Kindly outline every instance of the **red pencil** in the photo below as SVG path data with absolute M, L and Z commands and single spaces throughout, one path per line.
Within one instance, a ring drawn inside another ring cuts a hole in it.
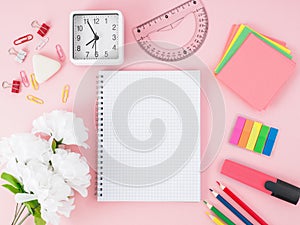
M 217 183 L 223 191 L 227 194 L 238 204 L 250 215 L 259 223 L 262 225 L 268 225 L 268 223 L 267 223 L 258 215 L 247 205 L 238 197 L 229 189 L 225 186 L 221 184 L 221 183 L 217 181 Z

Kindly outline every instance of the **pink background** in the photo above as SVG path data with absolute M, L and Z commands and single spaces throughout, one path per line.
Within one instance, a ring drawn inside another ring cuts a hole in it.
M 219 171 L 224 159 L 229 158 L 246 164 L 294 184 L 300 186 L 300 168 L 298 163 L 300 158 L 298 129 L 300 125 L 299 112 L 300 81 L 298 68 L 295 74 L 265 112 L 258 112 L 252 109 L 225 87 L 221 86 L 225 100 L 226 110 L 226 127 L 220 155 L 209 169 L 202 174 L 202 198 L 207 199 L 227 214 L 234 220 L 233 216 L 212 197 L 208 192 L 209 187 L 217 188 L 214 180 L 220 180 L 227 184 L 235 191 L 257 212 L 271 224 L 280 225 L 291 224 L 292 221 L 300 221 L 299 206 L 294 206 L 271 197 L 220 175 Z M 35 19 L 49 22 L 52 28 L 49 34 L 50 41 L 41 53 L 56 59 L 55 45 L 60 43 L 67 54 L 69 49 L 69 13 L 74 10 L 95 9 L 120 9 L 125 15 L 125 43 L 135 42 L 131 32 L 131 28 L 183 2 L 182 0 L 130 0 L 124 1 L 110 0 L 60 1 L 56 0 L 48 1 L 28 0 L 26 1 L 6 1 L 1 4 L 0 37 L 1 82 L 5 80 L 9 81 L 19 76 L 19 71 L 23 69 L 29 74 L 32 70 L 31 57 L 37 42 L 37 37 L 30 43 L 23 45 L 31 52 L 24 64 L 19 65 L 7 53 L 8 48 L 12 46 L 12 41 L 22 35 L 33 32 L 30 23 Z M 299 56 L 300 48 L 299 43 L 300 37 L 299 24 L 300 18 L 299 9 L 300 5 L 298 0 L 277 1 L 271 0 L 257 0 L 245 1 L 229 0 L 225 1 L 211 0 L 204 0 L 209 19 L 209 31 L 207 39 L 197 55 L 212 68 L 216 64 L 225 44 L 232 23 L 247 23 L 251 25 L 257 30 L 272 37 L 285 41 L 293 53 L 295 62 L 299 64 Z M 139 225 L 168 224 L 173 225 L 192 224 L 212 224 L 205 214 L 206 208 L 200 203 L 96 203 L 94 193 L 95 188 L 92 184 L 89 190 L 89 196 L 85 199 L 77 195 L 76 208 L 72 213 L 70 218 L 62 218 L 61 225 L 77 225 L 81 224 L 94 225 L 98 224 L 107 225 Z M 56 109 L 72 110 L 76 89 L 88 67 L 76 67 L 66 60 L 61 71 L 53 78 L 41 86 L 38 92 L 25 88 L 20 95 L 12 95 L 6 90 L 0 89 L 1 114 L 0 121 L 0 136 L 8 136 L 14 133 L 30 131 L 32 120 L 43 113 Z M 261 121 L 269 125 L 279 128 L 279 134 L 276 147 L 271 158 L 258 155 L 229 145 L 228 140 L 234 120 L 238 114 Z M 4 189 L 0 187 L 0 218 L 1 224 L 11 224 L 15 204 L 13 196 Z M 71 87 L 71 94 L 67 105 L 61 103 L 61 88 L 68 83 Z M 45 100 L 45 105 L 35 105 L 25 100 L 26 94 L 34 94 Z M 203 147 L 207 143 L 209 124 L 203 125 Z M 206 103 L 203 103 L 203 120 L 209 119 L 209 111 Z M 34 224 L 29 219 L 25 224 Z M 93 178 L 95 174 L 92 170 Z

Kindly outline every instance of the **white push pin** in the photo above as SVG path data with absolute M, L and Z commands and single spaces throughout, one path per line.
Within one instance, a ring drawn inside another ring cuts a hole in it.
M 34 55 L 32 59 L 33 61 L 33 67 L 36 80 L 39 84 L 40 84 L 44 82 L 54 75 L 60 69 L 61 65 L 58 61 L 52 59 L 42 55 L 36 54 L 38 55 Z
M 19 63 L 23 63 L 23 62 L 25 59 L 27 55 L 27 54 L 24 50 L 20 50 L 19 52 L 12 47 L 12 49 L 11 47 L 8 51 L 10 55 L 15 55 L 16 57 L 15 56 L 15 61 L 17 61 Z

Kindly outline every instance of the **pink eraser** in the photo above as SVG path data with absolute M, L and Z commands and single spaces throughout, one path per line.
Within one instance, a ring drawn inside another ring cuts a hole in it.
M 275 183 L 277 182 L 277 179 L 275 178 L 258 171 L 248 167 L 226 159 L 224 162 L 223 167 L 222 165 L 221 173 L 229 177 L 245 184 L 270 195 L 273 193 L 265 188 L 265 184 L 267 181 L 271 181 Z
M 239 116 L 237 119 L 236 123 L 234 128 L 229 142 L 232 144 L 237 145 L 238 143 L 243 130 L 246 120 L 245 118 Z

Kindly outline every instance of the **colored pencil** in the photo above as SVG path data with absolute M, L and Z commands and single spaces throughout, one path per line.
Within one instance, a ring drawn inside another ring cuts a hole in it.
M 234 214 L 245 224 L 248 225 L 254 225 L 244 216 L 236 209 L 227 201 L 219 194 L 213 190 L 211 188 L 210 190 L 215 197 L 225 206 Z
M 213 212 L 222 220 L 227 224 L 230 225 L 235 225 L 235 223 L 234 223 L 227 217 L 214 206 L 210 204 L 206 201 L 204 201 L 204 202 L 208 209 L 209 209 Z
M 260 224 L 263 225 L 268 225 L 268 223 L 267 223 L 258 215 L 245 203 L 227 187 L 222 184 L 221 183 L 217 181 L 217 183 L 223 191 L 227 194 L 238 204 L 250 215 Z
M 217 225 L 227 225 L 225 224 L 220 220 L 216 217 L 212 215 L 207 212 L 206 214 L 208 215 L 213 222 Z

